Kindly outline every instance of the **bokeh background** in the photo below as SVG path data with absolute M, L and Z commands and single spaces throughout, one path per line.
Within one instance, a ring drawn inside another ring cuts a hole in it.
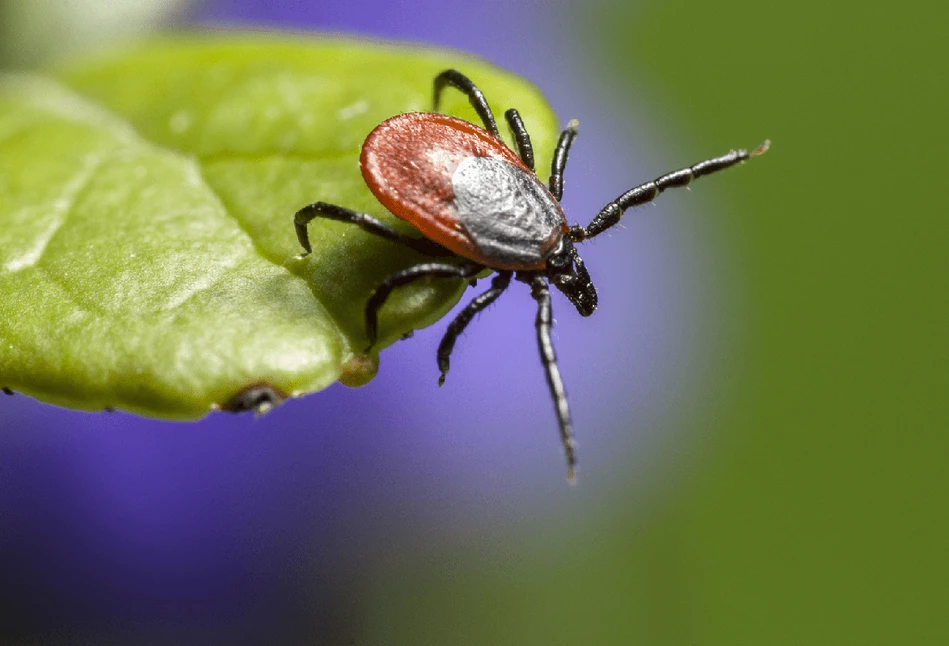
M 947 9 L 939 5 L 800 2 L 774 5 L 746 0 L 642 2 L 280 2 L 213 0 L 199 5 L 144 3 L 136 15 L 104 24 L 104 2 L 7 2 L 0 9 L 6 66 L 36 65 L 44 58 L 176 22 L 343 32 L 451 47 L 474 53 L 529 78 L 545 92 L 563 120 L 580 117 L 582 129 L 568 167 L 565 206 L 571 221 L 587 222 L 603 204 L 633 184 L 735 147 L 774 141 L 769 154 L 627 215 L 624 226 L 582 248 L 600 292 L 601 310 L 584 320 L 559 298 L 555 341 L 571 399 L 582 458 L 579 487 L 567 486 L 549 397 L 534 346 L 532 300 L 516 286 L 461 339 L 446 387 L 436 388 L 435 351 L 444 323 L 384 352 L 379 377 L 363 389 L 330 388 L 256 419 L 216 414 L 191 425 L 61 410 L 17 396 L 0 399 L 0 644 L 949 644 L 949 528 L 946 505 L 949 452 L 949 228 L 946 203 Z

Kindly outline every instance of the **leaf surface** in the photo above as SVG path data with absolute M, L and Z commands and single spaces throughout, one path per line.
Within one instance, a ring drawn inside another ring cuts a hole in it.
M 548 167 L 558 125 L 539 93 L 526 82 L 479 61 L 451 53 L 333 39 L 230 35 L 158 41 L 61 69 L 51 78 L 20 75 L 0 76 L 0 385 L 45 401 L 85 409 L 113 407 L 159 417 L 196 418 L 215 408 L 245 408 L 256 403 L 240 396 L 258 385 L 283 397 L 319 390 L 338 379 L 352 385 L 368 382 L 376 371 L 376 356 L 364 357 L 363 306 L 375 287 L 389 274 L 419 262 L 423 257 L 342 223 L 315 221 L 309 226 L 314 253 L 302 260 L 291 217 L 301 207 L 319 199 L 370 213 L 408 233 L 418 234 L 380 207 L 363 183 L 357 162 L 361 143 L 373 126 L 398 112 L 430 110 L 432 76 L 449 66 L 463 70 L 482 88 L 498 115 L 516 105 L 533 135 L 540 169 Z M 379 349 L 441 317 L 458 299 L 466 284 L 438 279 L 397 290 L 381 313 Z M 449 89 L 442 108 L 463 118 L 476 119 L 463 94 Z

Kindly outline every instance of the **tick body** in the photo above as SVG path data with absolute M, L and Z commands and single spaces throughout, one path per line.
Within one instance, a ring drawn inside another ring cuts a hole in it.
M 407 113 L 392 118 L 379 125 L 366 139 L 360 159 L 364 180 L 377 198 L 388 210 L 414 226 L 427 238 L 439 243 L 454 253 L 493 269 L 514 270 L 538 270 L 544 268 L 546 257 L 568 230 L 566 218 L 557 200 L 515 153 L 489 132 L 460 119 L 435 113 Z
M 587 227 L 569 225 L 560 204 L 567 155 L 578 131 L 574 121 L 561 133 L 553 158 L 549 183 L 545 185 L 534 172 L 533 152 L 529 136 L 517 111 L 511 108 L 504 115 L 516 141 L 516 153 L 501 140 L 492 111 L 480 90 L 464 74 L 448 69 L 434 78 L 434 107 L 436 111 L 441 93 L 448 85 L 465 92 L 485 127 L 435 112 L 398 114 L 373 129 L 363 145 L 360 164 L 365 182 L 381 204 L 398 217 L 414 226 L 424 237 L 405 236 L 371 216 L 320 201 L 299 210 L 295 216 L 296 235 L 307 254 L 311 249 L 306 225 L 316 217 L 347 221 L 369 232 L 433 257 L 432 261 L 398 272 L 383 282 L 369 298 L 365 312 L 369 352 L 376 341 L 377 312 L 393 289 L 422 278 L 451 278 L 469 281 L 486 269 L 497 271 L 489 289 L 476 297 L 452 320 L 438 348 L 439 384 L 444 383 L 455 341 L 475 316 L 494 302 L 510 285 L 512 278 L 528 285 L 538 307 L 535 323 L 540 354 L 554 404 L 570 479 L 574 477 L 576 461 L 575 443 L 567 400 L 551 340 L 552 311 L 549 283 L 562 292 L 582 316 L 590 316 L 597 307 L 597 292 L 574 244 L 595 236 L 619 222 L 626 209 L 652 201 L 667 188 L 687 185 L 696 178 L 726 168 L 767 151 L 768 141 L 749 153 L 741 149 L 667 174 L 630 189 L 604 207 Z M 464 259 L 461 263 L 436 260 L 455 256 Z

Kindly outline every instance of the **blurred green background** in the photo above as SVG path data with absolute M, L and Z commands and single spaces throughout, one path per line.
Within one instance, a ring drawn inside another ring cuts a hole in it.
M 630 624 L 643 644 L 949 644 L 949 526 L 946 509 L 949 440 L 949 223 L 945 192 L 949 59 L 947 5 L 798 2 L 777 4 L 728 0 L 708 3 L 668 2 L 626 11 L 610 6 L 606 13 L 591 12 L 587 29 L 600 33 L 600 63 L 627 100 L 646 106 L 671 139 L 698 138 L 717 150 L 728 136 L 751 143 L 764 132 L 775 142 L 759 173 L 710 189 L 737 192 L 720 230 L 732 234 L 734 296 L 748 310 L 749 327 L 734 349 L 743 370 L 722 376 L 729 394 L 716 407 L 717 442 L 670 504 L 646 522 L 629 521 L 612 557 L 599 557 L 629 571 L 628 583 L 649 612 L 631 608 Z
M 602 32 L 601 65 L 626 61 L 617 71 L 629 100 L 646 104 L 671 133 L 683 122 L 714 149 L 725 132 L 750 142 L 763 131 L 775 142 L 762 171 L 727 186 L 741 195 L 721 230 L 734 233 L 734 285 L 749 314 L 749 328 L 736 351 L 745 364 L 742 373 L 724 376 L 730 395 L 717 406 L 718 444 L 673 503 L 647 525 L 627 524 L 627 539 L 640 545 L 627 559 L 617 552 L 617 565 L 648 574 L 629 579 L 661 612 L 635 620 L 642 643 L 763 644 L 949 644 L 949 523 L 946 512 L 949 448 L 949 226 L 945 192 L 949 61 L 947 5 L 800 2 L 776 4 L 728 0 L 710 3 L 674 2 L 612 14 L 608 22 L 591 21 L 586 27 Z

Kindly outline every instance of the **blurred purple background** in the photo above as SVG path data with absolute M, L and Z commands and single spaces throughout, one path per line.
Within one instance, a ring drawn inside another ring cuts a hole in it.
M 338 386 L 287 404 L 261 418 L 215 414 L 196 424 L 145 420 L 125 413 L 85 414 L 44 406 L 22 396 L 0 398 L 0 614 L 7 641 L 19 643 L 30 637 L 61 643 L 341 643 L 361 635 L 371 589 L 375 603 L 400 590 L 380 574 L 392 560 L 427 558 L 449 570 L 461 554 L 509 554 L 551 541 L 570 543 L 620 514 L 635 514 L 644 500 L 663 493 L 654 475 L 687 458 L 689 443 L 701 441 L 702 427 L 688 437 L 671 437 L 682 420 L 700 415 L 722 326 L 717 241 L 698 200 L 671 194 L 659 204 L 633 213 L 613 233 L 580 248 L 600 292 L 600 311 L 583 320 L 559 294 L 555 295 L 555 341 L 580 443 L 579 487 L 567 487 L 555 418 L 537 352 L 533 324 L 536 306 L 518 283 L 460 339 L 446 385 L 438 389 L 435 351 L 446 320 L 385 351 L 377 380 L 357 391 Z M 588 39 L 575 28 L 581 6 L 564 1 L 283 3 L 277 6 L 253 0 L 205 4 L 196 21 L 350 33 L 412 41 L 468 51 L 521 74 L 543 89 L 563 122 L 578 116 L 582 128 L 567 169 L 564 205 L 571 222 L 587 223 L 602 205 L 625 189 L 690 160 L 660 154 L 640 108 L 613 103 L 609 80 L 591 70 Z

